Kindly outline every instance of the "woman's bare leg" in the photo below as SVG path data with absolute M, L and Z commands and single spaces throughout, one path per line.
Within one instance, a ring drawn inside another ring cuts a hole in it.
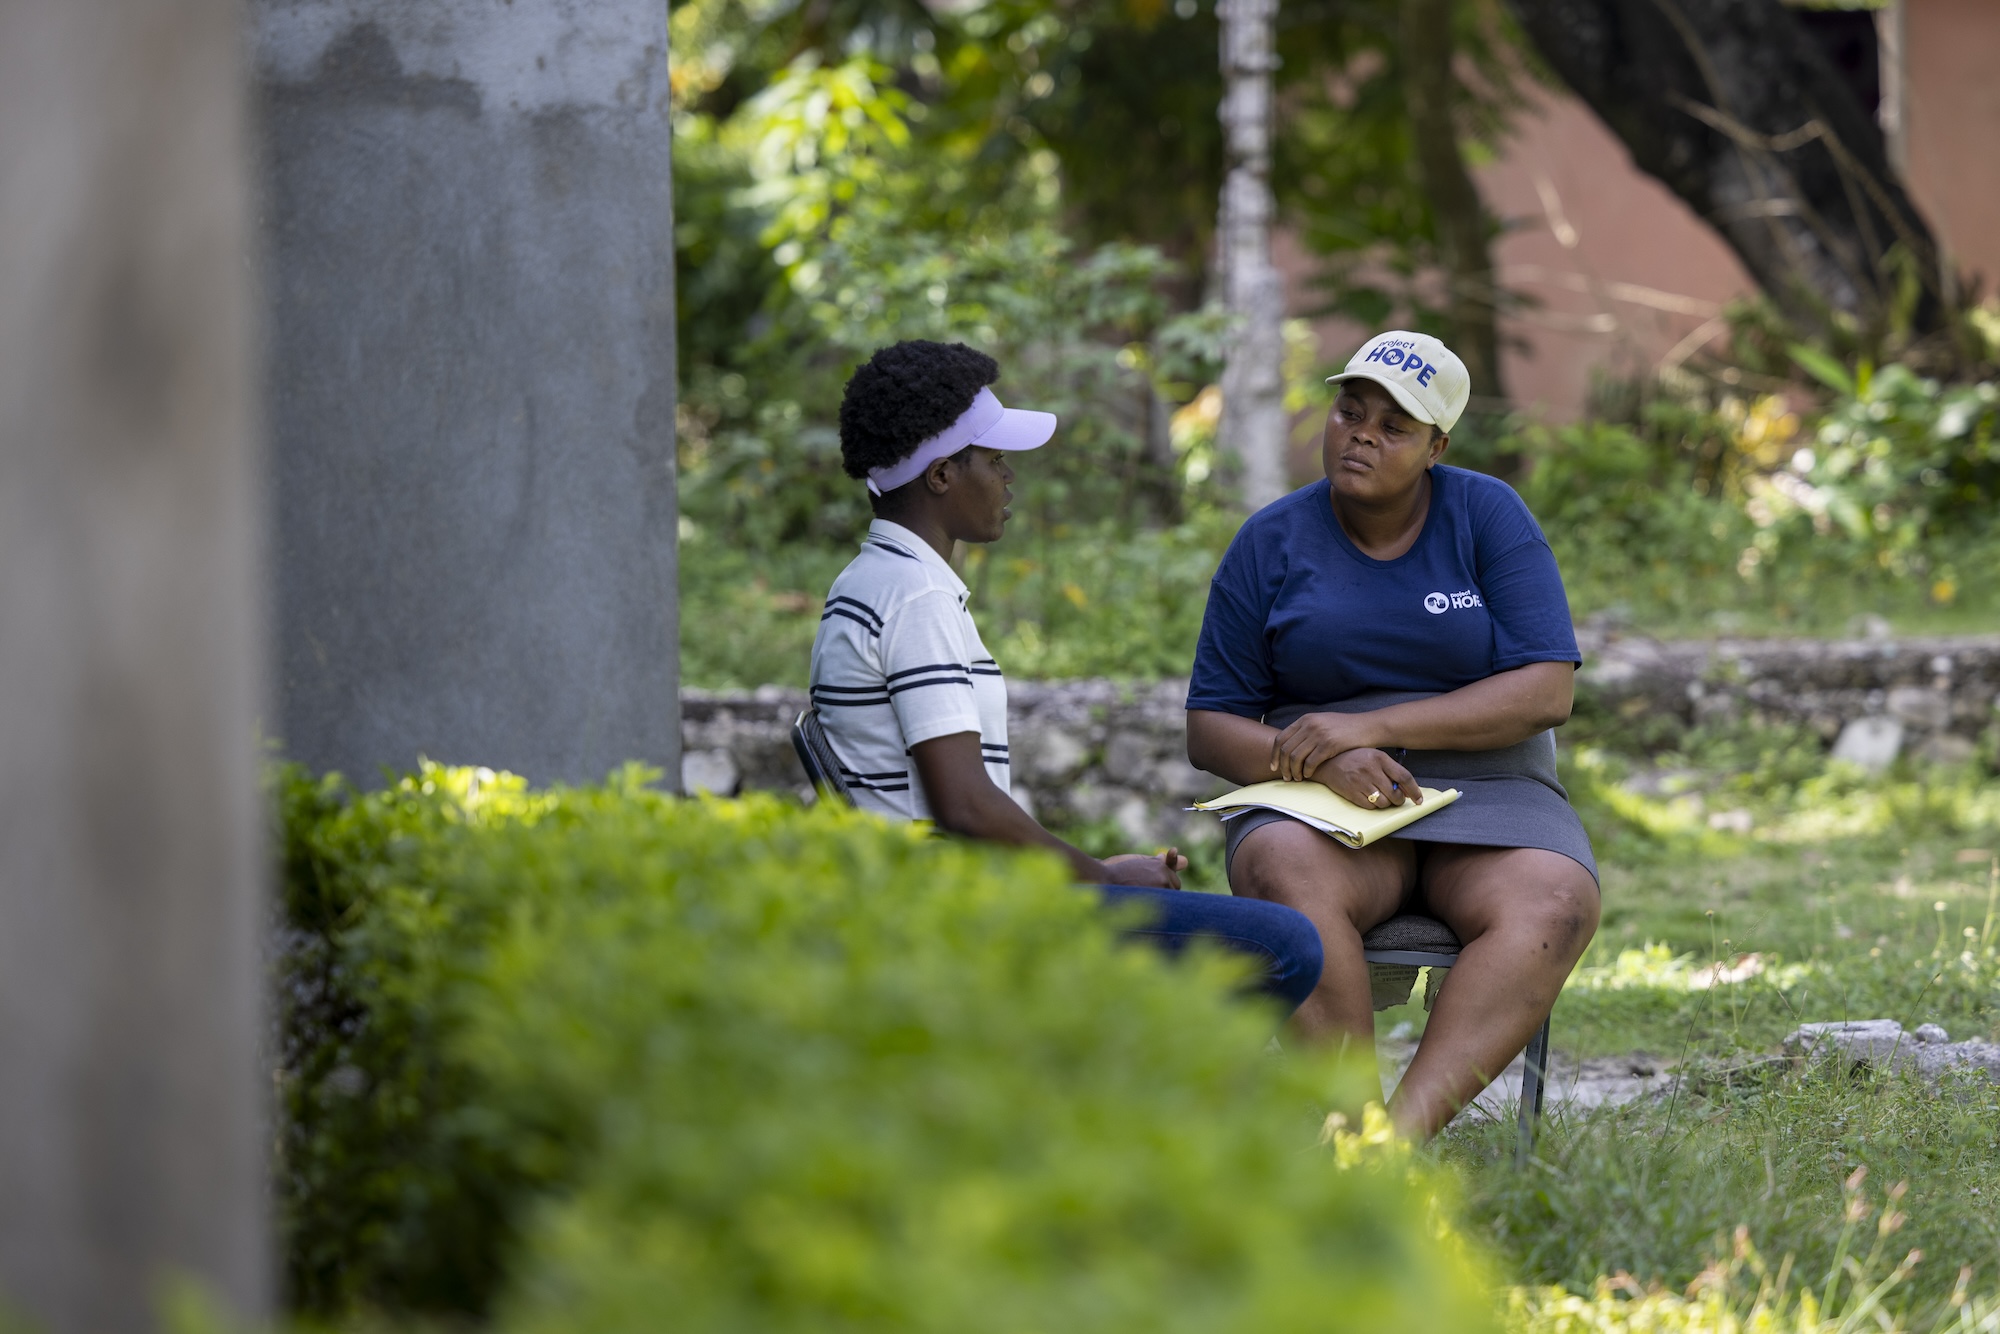
M 1307 916 L 1319 931 L 1325 953 L 1320 982 L 1294 1014 L 1293 1027 L 1307 1040 L 1366 1039 L 1372 1057 L 1373 1019 L 1366 965 L 1362 956 L 1361 934 L 1394 914 L 1414 880 L 1414 852 L 1406 841 L 1386 840 L 1367 849 L 1351 850 L 1304 824 L 1288 820 L 1262 825 L 1245 836 L 1229 866 L 1230 884 L 1234 893 L 1292 907 Z
M 1503 849 L 1438 844 L 1426 860 L 1417 896 L 1424 910 L 1453 928 L 1463 948 L 1443 987 L 1415 1057 L 1391 1100 L 1390 1113 L 1401 1131 L 1421 1141 L 1431 1138 L 1520 1052 L 1550 1012 L 1563 983 L 1597 929 L 1600 898 L 1595 880 L 1581 865 L 1564 855 L 1540 849 Z

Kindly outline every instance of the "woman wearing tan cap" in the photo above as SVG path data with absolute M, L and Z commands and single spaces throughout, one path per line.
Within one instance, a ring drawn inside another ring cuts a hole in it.
M 1326 958 L 1320 982 L 1295 1019 L 1308 1036 L 1371 1040 L 1374 1025 L 1361 934 L 1400 912 L 1442 919 L 1463 946 L 1389 1112 L 1406 1134 L 1431 1138 L 1520 1051 L 1542 1023 L 1598 924 L 1599 893 L 1590 843 L 1556 776 L 1553 730 L 1569 718 L 1578 652 L 1555 558 L 1525 505 L 1503 481 L 1440 463 L 1470 393 L 1464 364 L 1434 337 L 1395 331 L 1369 340 L 1347 365 L 1324 432 L 1326 477 L 1270 505 L 1247 521 L 1221 562 L 1211 588 L 1187 704 L 1189 760 L 1241 785 L 1276 778 L 1317 781 L 1353 803 L 1380 808 L 1420 799 L 1419 783 L 1460 788 L 1463 797 L 1367 848 L 1350 849 L 1302 822 L 1266 809 L 1233 817 L 1226 826 L 1230 884 L 1237 894 L 1298 908 L 1319 928 Z

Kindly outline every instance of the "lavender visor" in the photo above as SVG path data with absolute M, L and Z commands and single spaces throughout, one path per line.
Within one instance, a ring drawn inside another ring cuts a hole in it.
M 1050 439 L 1058 422 L 1053 413 L 1005 408 L 989 388 L 982 388 L 963 414 L 942 431 L 919 444 L 912 454 L 889 467 L 869 470 L 867 486 L 874 495 L 883 495 L 917 479 L 935 460 L 948 457 L 971 445 L 1003 451 L 1024 451 L 1038 448 Z

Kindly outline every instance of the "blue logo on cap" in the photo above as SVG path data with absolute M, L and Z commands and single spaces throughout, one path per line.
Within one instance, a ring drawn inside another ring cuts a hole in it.
M 1382 344 L 1374 348 L 1363 361 L 1380 363 L 1391 368 L 1400 367 L 1403 375 L 1409 376 L 1413 375 L 1421 386 L 1428 388 L 1432 377 L 1439 368 L 1436 364 L 1428 363 L 1412 349 L 1394 344 Z

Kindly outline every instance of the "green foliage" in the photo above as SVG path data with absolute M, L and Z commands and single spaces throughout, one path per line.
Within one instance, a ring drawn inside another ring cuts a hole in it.
M 806 304 L 799 315 L 815 354 L 773 392 L 758 392 L 756 377 L 736 371 L 696 374 L 682 418 L 683 511 L 693 522 L 727 531 L 753 549 L 857 533 L 867 524 L 866 494 L 841 472 L 834 414 L 847 373 L 876 348 L 909 336 L 968 342 L 998 355 L 1004 368 L 998 390 L 1007 400 L 1057 413 L 1065 422 L 1057 445 L 1021 470 L 1027 506 L 1073 513 L 1147 514 L 1179 499 L 1175 458 L 1151 446 L 1150 415 L 1162 411 L 1136 352 L 1103 336 L 1123 330 L 1139 336 L 1159 315 L 1151 281 L 1164 270 L 1156 253 L 1114 246 L 1080 257 L 1049 228 L 1033 228 L 985 243 L 854 229 L 793 275 Z
M 753 689 L 763 684 L 805 685 L 811 650 L 827 588 L 854 553 L 855 546 L 785 545 L 766 552 L 743 549 L 690 524 L 684 524 L 680 560 L 681 671 L 684 683 L 698 688 Z
M 1660 609 L 1676 620 L 1716 609 L 1715 586 L 1722 584 L 1727 595 L 1737 556 L 1754 531 L 1740 508 L 1695 491 L 1696 461 L 1674 446 L 1613 424 L 1587 423 L 1558 430 L 1532 429 L 1522 439 L 1531 466 L 1519 487 L 1556 551 L 1573 607 L 1581 613 L 1613 605 L 1644 616 L 1649 630 L 1658 624 Z M 1724 596 L 1723 606 L 1742 600 L 1739 596 Z
M 443 1050 L 455 1022 L 442 1003 L 467 960 L 460 954 L 503 904 L 439 890 L 455 881 L 453 861 L 464 845 L 457 832 L 535 816 L 540 804 L 490 775 L 431 769 L 384 792 L 358 797 L 335 777 L 316 783 L 295 767 L 274 773 L 284 946 L 279 972 L 281 1152 L 279 1211 L 288 1298 L 303 1311 L 332 1314 L 364 1305 L 475 1310 L 500 1279 L 502 1255 L 514 1229 L 509 1205 L 550 1175 L 553 1164 L 529 1162 L 510 1140 L 506 1121 L 480 1102 L 469 1070 Z
M 1121 542 L 1115 529 L 1061 531 L 1047 540 L 1028 539 L 1015 547 L 977 550 L 967 561 L 967 583 L 982 592 L 982 636 L 999 659 L 1029 678 L 1101 676 L 1146 680 L 1187 674 L 1217 556 L 1235 528 L 1234 517 L 1211 513 L 1176 528 L 1137 533 Z
M 2000 419 L 2000 382 L 1945 387 L 1894 364 L 1874 373 L 1865 363 L 1852 380 L 1834 379 L 1841 396 L 1819 425 L 1811 445 L 1795 455 L 1788 470 L 1774 475 L 1763 498 L 1769 512 L 1768 529 L 1789 528 L 1784 535 L 1803 542 L 1836 532 L 1869 550 L 1884 567 L 1910 562 L 1926 539 L 1952 530 L 1987 526 L 2000 491 L 2000 446 L 1994 438 Z
M 939 9 L 859 0 L 745 7 L 732 0 L 691 0 L 672 15 L 680 291 L 683 512 L 760 548 L 845 536 L 863 512 L 837 466 L 833 410 L 850 369 L 878 346 L 907 336 L 967 340 L 1002 360 L 1004 392 L 1063 417 L 1063 447 L 1032 482 L 1069 522 L 1114 516 L 1129 526 L 1169 525 L 1213 498 L 1229 459 L 1196 460 L 1167 449 L 1166 417 L 1213 381 L 1215 328 L 1213 312 L 1199 312 L 1221 173 L 1215 14 L 1208 0 L 1102 0 L 1061 8 L 1014 0 Z M 1434 258 L 1428 207 L 1413 175 L 1391 5 L 1311 4 L 1288 13 L 1281 35 L 1280 179 L 1315 245 L 1337 257 L 1334 306 L 1429 319 L 1417 276 Z M 1493 143 L 1515 106 L 1520 54 L 1503 10 L 1491 0 L 1465 0 L 1454 18 L 1470 75 L 1454 95 L 1469 143 Z M 1310 353 L 1293 378 L 1317 383 Z M 1392 274 L 1390 295 L 1365 274 Z
M 848 811 L 663 797 L 634 769 L 601 787 L 530 792 L 505 774 L 432 768 L 367 795 L 290 770 L 279 775 L 286 923 L 281 1213 L 293 1300 L 319 1314 L 489 1311 L 499 1329 L 781 1329 L 1356 1330 L 1432 1322 L 1477 1329 L 1489 1319 L 1468 1258 L 1428 1220 L 1424 1181 L 1386 1159 L 1373 1170 L 1312 1147 L 1320 1110 L 1342 1084 L 1330 1066 L 1265 1054 L 1270 1012 L 1230 997 L 1240 967 L 1210 954 L 1177 965 L 1122 943 L 1053 860 L 937 840 Z
M 834 412 L 848 372 L 878 347 L 911 336 L 972 343 L 1002 359 L 1002 394 L 1056 413 L 1065 421 L 1062 445 L 1027 481 L 1027 501 L 1081 512 L 1168 515 L 1180 503 L 1176 459 L 1159 445 L 1166 408 L 1148 374 L 1147 340 L 1168 326 L 1160 286 L 1174 271 L 1156 250 L 1115 243 L 1084 254 L 1053 224 L 1052 157 L 1020 159 L 1001 202 L 967 216 L 937 179 L 936 157 L 970 149 L 917 136 L 919 104 L 886 81 L 888 71 L 864 56 L 826 67 L 807 54 L 722 123 L 683 116 L 702 170 L 733 144 L 746 184 L 734 194 L 735 222 L 703 214 L 683 242 L 698 241 L 721 262 L 743 257 L 714 238 L 739 237 L 756 220 L 772 284 L 761 300 L 752 336 L 732 340 L 698 320 L 689 332 L 715 346 L 690 345 L 680 426 L 683 513 L 756 549 L 853 533 L 866 524 L 865 496 L 840 470 Z
M 1898 366 L 1851 375 L 1826 357 L 1798 348 L 1794 354 L 1833 388 L 1845 388 L 1814 423 L 1802 424 L 1777 396 L 1749 402 L 1727 395 L 1713 408 L 1661 399 L 1648 405 L 1633 425 L 1597 423 L 1525 433 L 1520 449 L 1532 464 L 1520 488 L 1548 532 L 1578 611 L 1618 608 L 1656 633 L 1681 629 L 1840 631 L 1855 612 L 1885 612 L 1905 620 L 1929 606 L 1935 622 L 1955 614 L 1974 623 L 1993 606 L 1991 585 L 1968 576 L 1993 560 L 1992 502 L 2000 490 L 2000 457 L 1992 440 L 2000 412 L 2000 384 L 1943 387 Z
M 1281 45 L 1286 84 L 1273 179 L 1304 240 L 1323 262 L 1317 278 L 1327 309 L 1370 327 L 1404 325 L 1442 333 L 1445 320 L 1434 279 L 1440 263 L 1436 219 L 1421 177 L 1408 111 L 1409 98 L 1397 0 L 1350 0 L 1288 16 Z M 1513 117 L 1525 107 L 1524 84 L 1545 75 L 1503 5 L 1487 0 L 1458 0 L 1451 8 L 1459 75 L 1454 87 L 1423 94 L 1451 100 L 1464 154 L 1474 163 L 1498 151 Z
M 681 509 L 698 525 L 728 532 L 755 549 L 847 537 L 865 521 L 865 501 L 839 469 L 834 414 L 847 374 L 876 347 L 909 336 L 968 341 L 1001 359 L 1003 396 L 1059 414 L 1063 444 L 1026 483 L 1028 502 L 1139 523 L 1178 519 L 1189 480 L 1166 441 L 1167 391 L 1190 397 L 1202 386 L 1174 378 L 1185 367 L 1168 292 L 1185 288 L 1192 272 L 1149 244 L 1080 245 L 1063 204 L 1065 165 L 1041 131 L 1080 142 L 1102 132 L 1101 117 L 1081 115 L 1075 86 L 1085 65 L 1132 82 L 1132 66 L 1115 56 L 1121 37 L 1168 46 L 1156 19 L 1107 6 L 1066 16 L 1039 6 L 998 4 L 932 14 L 860 5 L 744 10 L 725 0 L 695 0 L 674 14 L 679 271 L 682 275 Z M 1203 251 L 1170 227 L 1160 234 L 1197 263 Z M 1124 142 L 1103 151 L 1124 169 L 1142 159 Z M 1126 198 L 1144 216 L 1159 216 L 1158 192 Z M 1212 96 L 1200 108 L 1205 137 L 1215 138 Z M 1177 161 L 1170 174 L 1184 191 L 1188 175 Z M 1200 63 L 1213 74 L 1212 34 Z M 1145 241 L 1159 229 L 1121 232 Z

